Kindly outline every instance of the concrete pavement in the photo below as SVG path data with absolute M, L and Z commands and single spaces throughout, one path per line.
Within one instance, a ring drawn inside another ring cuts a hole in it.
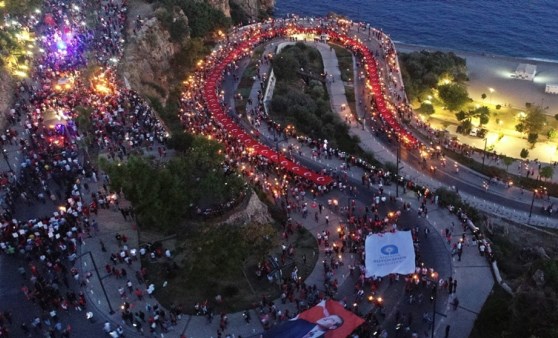
M 472 255 L 470 259 L 466 259 L 464 254 L 462 262 L 469 262 L 469 265 L 459 264 L 454 270 L 455 278 L 466 280 L 469 275 L 468 268 L 473 267 L 484 270 L 479 274 L 475 274 L 483 280 L 486 280 L 485 287 L 475 293 L 478 297 L 469 297 L 469 300 L 474 303 L 476 298 L 476 304 L 467 304 L 471 314 L 480 311 L 482 305 L 492 287 L 493 283 L 489 266 L 485 259 L 478 254 L 475 250 L 470 250 Z M 337 93 L 344 92 L 344 86 L 341 80 L 336 58 L 327 46 L 318 43 L 313 45 L 318 47 L 324 60 L 324 71 L 333 76 L 335 81 L 328 81 L 328 88 L 332 101 L 332 105 L 335 111 L 344 116 L 347 112 L 342 110 L 343 105 L 348 108 L 345 96 Z M 371 137 L 371 133 L 359 133 L 362 129 L 357 123 L 353 121 L 351 131 L 358 135 L 361 139 L 364 145 L 379 145 L 382 149 L 374 148 L 375 153 L 382 152 L 387 156 L 391 156 L 390 161 L 395 162 L 395 158 L 392 153 L 387 150 Z M 444 215 L 444 211 L 440 210 L 439 212 L 430 214 L 430 222 L 437 232 L 444 230 L 451 222 L 452 216 Z M 301 148 L 303 155 L 309 156 L 310 150 L 303 145 L 290 140 L 289 143 Z M 330 168 L 337 168 L 341 163 L 330 163 L 322 158 L 317 161 L 323 165 Z M 357 180 L 360 178 L 359 168 L 351 169 L 349 176 Z M 259 129 L 263 136 L 272 139 L 274 135 L 270 134 L 265 127 Z M 431 187 L 436 182 L 430 178 L 426 183 Z M 460 330 L 460 332 L 469 332 L 472 327 L 472 322 L 470 321 L 469 326 L 469 330 Z M 414 196 L 407 196 L 409 201 L 415 201 Z M 388 192 L 395 195 L 393 186 Z M 459 326 L 466 328 L 467 326 L 466 321 Z M 470 288 L 474 288 L 475 283 L 471 283 Z M 261 69 L 260 72 L 269 72 L 265 69 Z M 253 87 L 257 88 L 259 84 L 255 83 Z M 461 288 L 467 290 L 467 286 Z
M 91 301 L 103 314 L 98 326 L 108 317 L 114 326 L 121 322 L 118 309 L 126 300 L 134 311 L 146 308 L 146 304 L 154 305 L 158 288 L 163 285 L 155 285 L 155 298 L 144 297 L 141 301 L 134 296 L 127 295 L 125 299 L 120 297 L 118 288 L 124 287 L 127 280 L 103 273 L 104 264 L 109 260 L 111 252 L 117 252 L 121 249 L 114 237 L 116 233 L 127 234 L 129 248 L 137 248 L 139 239 L 132 222 L 124 221 L 118 210 L 100 210 L 98 219 L 100 232 L 94 238 L 86 239 L 82 252 L 91 252 L 101 273 L 101 278 L 115 314 L 109 315 L 110 307 L 104 297 L 100 281 L 93 275 L 86 287 L 87 293 Z M 460 300 L 460 307 L 453 312 L 448 305 L 451 298 L 446 295 L 439 298 L 438 310 L 441 314 L 436 320 L 436 336 L 441 336 L 447 325 L 451 325 L 450 337 L 467 337 L 473 325 L 473 320 L 481 308 L 493 285 L 493 279 L 486 259 L 480 256 L 475 246 L 465 247 L 461 261 L 454 260 L 436 267 L 445 278 L 451 276 L 458 280 L 457 296 Z M 419 205 L 416 195 L 409 191 L 401 194 L 401 201 L 410 203 L 412 208 L 408 216 L 419 224 L 421 229 L 426 226 L 433 230 L 428 237 L 420 239 L 426 243 L 438 243 L 441 249 L 433 251 L 436 257 L 449 257 L 450 246 L 444 241 L 440 233 L 451 226 L 452 222 L 458 223 L 457 219 L 445 210 L 431 204 L 428 219 L 416 218 L 415 213 Z M 194 316 L 183 316 L 171 331 L 160 335 L 166 337 L 179 337 L 183 331 L 189 337 L 215 337 L 218 324 L 218 320 L 209 325 L 204 317 Z M 328 226 L 322 221 L 316 222 L 312 217 L 304 218 L 299 214 L 293 214 L 293 218 L 315 234 L 318 230 L 327 229 L 334 235 L 337 224 L 345 222 L 346 215 L 327 209 L 323 212 L 331 217 Z M 229 325 L 226 333 L 233 333 L 244 337 L 257 334 L 262 328 L 254 311 L 250 324 L 245 323 L 241 313 L 229 314 Z M 337 159 L 311 158 L 311 149 L 293 140 L 280 142 L 281 145 L 291 144 L 300 148 L 305 160 L 314 162 L 323 167 L 338 170 L 344 161 Z M 338 297 L 342 298 L 346 294 L 350 301 L 353 281 L 348 273 L 348 263 L 344 263 L 336 273 L 341 285 Z M 392 153 L 373 138 L 369 132 L 362 135 L 363 144 L 376 155 L 381 154 L 395 163 Z M 323 268 L 319 262 L 326 257 L 321 247 L 317 265 L 306 279 L 307 284 L 323 285 L 324 277 Z M 135 287 L 145 288 L 145 284 L 140 284 L 135 278 L 135 271 L 140 270 L 139 261 L 133 261 L 129 266 L 122 263 L 117 265 L 124 269 Z M 349 185 L 358 186 L 363 172 L 360 168 L 354 167 L 348 171 Z M 342 107 L 340 88 L 328 87 L 334 93 L 332 102 L 334 107 Z M 86 254 L 81 260 L 81 267 L 84 272 L 91 272 L 93 263 Z M 385 280 L 381 286 L 381 293 L 402 286 L 389 286 Z M 435 181 L 428 182 L 429 178 L 417 172 L 417 179 L 423 179 L 430 187 L 434 187 Z M 386 195 L 395 195 L 395 186 L 383 186 Z M 263 137 L 273 138 L 264 124 L 260 129 Z M 345 192 L 334 191 L 330 195 L 339 198 L 348 198 Z M 424 331 L 425 327 L 418 320 L 411 330 Z M 348 252 L 342 257 L 343 262 L 351 262 L 354 258 Z M 353 122 L 351 130 L 356 134 L 361 130 L 361 126 Z M 135 329 L 129 327 L 127 336 L 136 336 Z M 330 55 L 331 69 L 328 73 L 333 74 L 334 60 Z M 404 296 L 398 300 L 401 307 L 406 306 Z M 453 230 L 455 235 L 460 234 L 459 224 Z M 393 313 L 386 315 L 386 321 L 392 320 Z M 385 208 L 398 208 L 399 206 L 386 204 Z M 99 240 L 103 240 L 106 251 L 102 249 Z M 286 304 L 284 308 L 293 308 L 294 304 Z M 334 82 L 342 86 L 340 78 Z M 281 301 L 274 302 L 281 308 Z M 346 112 L 335 110 L 342 115 Z M 414 225 L 410 221 L 407 226 Z M 147 330 L 146 324 L 142 327 Z M 421 304 L 425 307 L 429 304 Z
M 450 274 L 459 281 L 457 296 L 467 295 L 467 300 L 457 312 L 451 313 L 448 309 L 448 297 L 442 298 L 438 311 L 448 317 L 437 318 L 437 332 L 444 330 L 447 323 L 451 323 L 454 333 L 449 337 L 466 337 L 472 328 L 474 313 L 479 311 L 488 293 L 483 290 L 490 290 L 493 282 L 488 264 L 475 248 L 466 249 L 461 262 L 450 264 L 440 268 L 440 274 L 449 277 Z M 111 253 L 119 251 L 118 242 L 113 238 L 117 232 L 127 234 L 130 248 L 137 247 L 137 234 L 131 222 L 125 222 L 116 210 L 101 210 L 99 217 L 100 232 L 97 238 L 87 239 L 83 250 L 90 250 L 95 258 L 98 267 L 102 270 Z M 88 293 L 96 306 L 110 318 L 115 325 L 120 322 L 118 308 L 122 302 L 117 288 L 125 286 L 126 280 L 108 276 L 101 271 L 102 280 L 105 285 L 113 309 L 117 311 L 115 315 L 108 315 L 109 307 L 103 295 L 100 283 L 92 279 L 88 286 Z M 168 337 L 177 337 L 184 331 L 188 337 L 215 337 L 218 323 L 208 324 L 204 317 L 194 316 L 183 316 L 176 327 L 163 336 Z M 263 330 L 254 311 L 250 325 L 245 322 L 241 313 L 229 314 L 229 325 L 226 333 L 233 333 L 244 337 L 256 334 Z M 439 233 L 451 224 L 455 217 L 444 210 L 438 210 L 434 207 L 429 214 L 427 226 L 432 227 L 432 234 L 428 240 L 444 243 Z M 348 263 L 355 258 L 346 253 L 343 259 L 346 263 L 337 271 L 336 276 L 340 281 L 340 291 L 350 292 L 354 281 L 349 278 Z M 324 248 L 321 248 L 317 264 L 313 271 L 306 279 L 307 284 L 323 285 L 324 278 L 323 267 L 319 262 L 325 258 Z M 313 233 L 326 228 L 324 221 L 317 222 L 311 217 L 304 219 L 300 214 L 292 214 L 293 218 L 302 224 Z M 329 230 L 334 235 L 338 223 L 344 223 L 346 217 L 326 208 L 324 214 L 330 215 Z M 146 302 L 154 305 L 155 301 L 147 298 L 140 300 L 132 296 L 127 299 L 132 309 L 145 309 Z M 134 274 L 140 267 L 136 260 L 129 266 L 121 265 L 132 279 L 134 285 L 145 289 L 145 285 L 139 285 Z M 321 166 L 337 169 L 342 165 L 342 159 L 316 159 Z M 357 186 L 363 171 L 359 168 L 354 167 L 347 173 L 351 180 L 349 184 Z M 418 200 L 412 192 L 402 193 L 402 200 L 410 203 L 414 207 L 418 207 Z M 436 252 L 436 255 L 448 257 L 450 247 L 446 244 L 442 244 L 446 251 Z M 303 145 L 299 145 L 304 156 L 309 158 L 311 150 Z M 384 186 L 385 193 L 395 195 L 394 186 Z M 91 271 L 91 263 L 84 259 L 82 268 Z M 331 194 L 342 200 L 343 193 L 335 192 Z M 99 240 L 103 240 L 107 252 L 102 250 Z M 266 135 L 267 128 L 263 125 L 260 131 Z M 130 335 L 134 335 L 134 328 L 128 328 Z M 384 284 L 381 291 L 387 292 L 388 287 Z M 425 329 L 420 325 L 416 325 L 416 330 Z M 479 279 L 482 280 L 483 287 L 479 289 Z M 285 308 L 293 308 L 293 304 L 286 304 Z M 280 309 L 282 305 L 280 301 L 275 301 Z M 475 280 L 470 280 L 467 276 L 475 276 Z M 470 274 L 471 269 L 475 269 L 475 274 Z M 469 291 L 473 289 L 475 292 L 472 296 Z M 405 303 L 405 297 L 398 302 Z M 417 219 L 417 223 L 427 221 Z M 163 286 L 155 285 L 156 289 Z

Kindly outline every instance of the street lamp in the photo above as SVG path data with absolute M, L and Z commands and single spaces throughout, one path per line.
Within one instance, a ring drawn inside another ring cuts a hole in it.
M 486 152 L 487 144 L 487 137 L 485 137 L 484 140 L 485 141 L 484 146 L 482 162 L 482 169 L 484 169 L 485 161 Z
M 397 135 L 397 142 L 396 161 L 396 175 L 395 180 L 396 178 L 396 197 L 399 197 L 399 175 L 400 155 L 400 137 L 398 133 Z
M 437 288 L 436 283 L 434 287 L 432 290 L 431 300 L 433 304 L 432 326 L 431 333 L 431 338 L 434 338 L 435 326 L 436 311 L 437 295 Z
M 535 197 L 538 192 L 538 190 L 536 189 L 534 189 L 532 198 L 532 202 L 530 208 L 528 220 L 528 225 L 530 224 L 531 216 L 532 216 L 532 212 L 534 204 Z
M 91 251 L 87 251 L 78 256 L 76 259 L 78 259 L 87 254 L 89 254 L 90 257 L 95 271 L 100 284 L 105 297 L 109 308 L 109 314 L 114 314 L 115 312 L 112 307 L 110 300 L 107 293 L 103 282 L 98 269 L 95 261 Z
M 490 96 L 489 101 L 490 99 L 490 104 L 492 104 L 492 99 L 491 101 L 492 93 L 495 92 L 495 89 L 491 87 L 489 88 L 488 89 L 490 93 Z
M 7 155 L 7 150 L 4 148 L 3 147 L 2 154 L 11 172 L 12 171 L 13 173 L 13 170 L 9 161 L 8 154 Z

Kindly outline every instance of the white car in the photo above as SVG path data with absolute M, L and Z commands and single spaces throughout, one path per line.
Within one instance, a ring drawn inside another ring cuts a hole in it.
M 478 135 L 479 129 L 477 128 L 472 128 L 469 134 L 470 136 L 474 136 L 477 137 Z

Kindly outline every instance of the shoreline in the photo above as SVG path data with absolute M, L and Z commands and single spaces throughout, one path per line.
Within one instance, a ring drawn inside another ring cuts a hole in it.
M 435 51 L 452 52 L 466 60 L 467 72 L 469 79 L 467 83 L 467 89 L 470 97 L 477 101 L 481 101 L 481 95 L 485 93 L 488 97 L 483 101 L 490 105 L 499 104 L 503 106 L 509 105 L 518 110 L 525 110 L 525 103 L 529 102 L 546 108 L 547 119 L 554 119 L 554 115 L 558 113 L 558 95 L 545 93 L 545 84 L 558 84 L 558 62 L 535 61 L 526 59 L 469 52 L 458 51 L 447 48 L 436 48 L 418 45 L 395 43 L 396 52 L 403 53 L 425 50 L 431 52 Z M 504 153 L 519 159 L 519 149 L 524 148 L 531 150 L 528 158 L 533 159 L 537 158 L 546 163 L 554 163 L 558 158 L 557 144 L 553 141 L 547 142 L 546 137 L 541 139 L 533 149 L 522 134 L 512 132 L 500 141 L 498 128 L 489 131 L 490 142 L 498 153 Z M 520 63 L 529 63 L 537 66 L 537 74 L 534 81 L 523 80 L 512 78 L 511 75 Z M 455 134 L 461 142 L 468 144 L 480 149 L 484 146 L 483 140 L 463 135 Z M 496 117 L 491 117 L 492 121 Z
M 552 117 L 558 113 L 558 95 L 544 92 L 547 84 L 558 85 L 558 62 L 553 62 L 487 54 L 453 50 L 448 48 L 437 48 L 412 44 L 394 43 L 397 53 L 405 53 L 424 50 L 433 51 L 452 52 L 466 60 L 467 71 L 469 79 L 467 85 L 471 99 L 479 100 L 482 94 L 488 94 L 489 88 L 494 89 L 488 102 L 505 106 L 510 105 L 514 108 L 521 110 L 525 109 L 525 103 L 528 102 L 547 107 L 547 116 Z M 537 66 L 537 74 L 533 81 L 516 79 L 511 77 L 520 63 L 529 63 Z
M 401 50 L 418 51 L 424 50 L 429 51 L 433 51 L 452 52 L 458 55 L 466 57 L 484 57 L 494 59 L 499 59 L 507 61 L 516 61 L 534 64 L 545 64 L 558 65 L 558 59 L 556 60 L 535 57 L 531 57 L 509 56 L 489 53 L 480 51 L 476 52 L 461 50 L 450 48 L 416 44 L 409 43 L 405 43 L 398 41 L 393 41 L 397 51 Z

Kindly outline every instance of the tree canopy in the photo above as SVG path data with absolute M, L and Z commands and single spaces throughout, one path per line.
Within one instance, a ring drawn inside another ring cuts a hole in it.
M 210 5 L 207 0 L 201 1 L 179 0 L 161 0 L 160 2 L 169 12 L 173 11 L 175 6 L 181 9 L 188 19 L 188 26 L 190 35 L 194 38 L 205 38 L 208 34 L 220 29 L 227 30 L 231 23 L 230 19 L 225 16 L 224 13 Z M 185 28 L 185 22 L 179 22 L 182 20 L 175 20 L 177 21 L 168 22 L 171 37 L 177 38 L 176 34 L 182 34 L 186 33 Z M 176 27 L 170 27 L 176 25 Z
M 465 85 L 454 83 L 447 84 L 438 86 L 439 95 L 442 100 L 448 109 L 451 111 L 457 110 L 467 102 L 469 101 L 468 93 Z
M 540 171 L 540 176 L 543 178 L 548 179 L 552 178 L 554 171 L 554 167 L 552 166 L 544 166 L 546 167 L 542 167 Z
M 524 128 L 524 132 L 531 134 L 537 134 L 541 132 L 545 124 L 546 120 L 545 111 L 541 106 L 536 105 L 530 107 L 527 114 L 526 118 L 522 122 Z
M 479 118 L 480 124 L 481 125 L 488 123 L 490 115 L 490 111 L 487 106 L 483 106 L 472 110 L 470 110 L 466 112 L 462 110 L 455 114 L 456 117 L 458 121 L 468 120 L 470 123 L 472 118 Z
M 420 52 L 402 53 L 398 56 L 407 95 L 411 100 L 418 98 L 433 89 L 437 88 L 440 78 L 445 77 L 460 83 L 467 80 L 466 69 L 466 60 L 451 53 L 421 51 Z
M 224 158 L 220 144 L 201 137 L 195 137 L 191 147 L 184 155 L 172 159 L 163 165 L 158 165 L 152 161 L 141 157 L 132 157 L 125 163 L 111 163 L 105 160 L 101 164 L 104 170 L 109 174 L 111 189 L 124 192 L 127 199 L 131 201 L 139 221 L 142 226 L 160 229 L 173 229 L 191 207 L 201 205 L 209 207 L 227 202 L 237 197 L 243 184 L 243 180 L 230 169 L 224 168 L 223 163 Z

